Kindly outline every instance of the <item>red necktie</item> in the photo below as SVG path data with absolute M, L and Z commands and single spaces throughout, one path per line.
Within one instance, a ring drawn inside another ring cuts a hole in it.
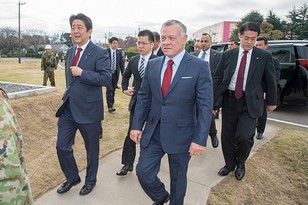
M 238 73 L 235 87 L 235 97 L 238 99 L 242 97 L 243 91 L 243 85 L 245 69 L 246 65 L 247 55 L 248 51 L 244 51 L 241 60 Z
M 76 55 L 75 55 L 71 66 L 76 66 L 78 62 L 80 55 L 81 50 L 82 52 L 82 48 L 78 48 Z
M 164 98 L 167 94 L 171 83 L 172 75 L 172 66 L 174 62 L 172 61 L 174 60 L 169 60 L 168 63 L 167 67 L 164 74 L 162 85 L 162 92 Z

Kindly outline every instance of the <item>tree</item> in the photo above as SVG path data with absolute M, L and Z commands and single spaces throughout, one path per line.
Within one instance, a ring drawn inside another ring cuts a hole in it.
M 33 46 L 35 51 L 38 52 L 38 45 L 43 44 L 50 44 L 49 36 L 46 35 L 44 31 L 33 29 L 29 29 L 31 30 L 27 30 L 23 35 L 23 42 L 29 44 L 29 46 Z
M 1 27 L 0 30 L 0 49 L 2 52 L 2 54 L 9 55 L 11 51 L 17 48 L 18 48 L 18 38 L 17 34 L 18 34 L 16 30 L 10 27 Z
M 278 40 L 282 38 L 283 37 L 283 33 L 279 30 L 275 30 L 273 29 L 274 27 L 273 25 L 266 21 L 265 21 L 261 23 L 260 28 L 260 35 L 267 38 L 267 39 L 272 40 Z
M 287 23 L 289 32 L 290 39 L 295 39 L 293 38 L 302 39 L 308 38 L 308 6 L 307 4 L 303 4 L 299 9 L 296 9 L 295 7 L 291 10 L 287 16 L 289 22 Z
M 277 30 L 281 31 L 283 36 L 282 38 L 286 38 L 285 37 L 287 33 L 287 25 L 286 21 L 282 20 L 281 19 L 281 18 L 276 15 L 273 10 L 270 10 L 265 20 L 272 25 L 273 25 L 273 30 Z
M 261 14 L 257 11 L 251 11 L 251 12 L 244 16 L 240 21 L 241 22 L 238 22 L 236 26 L 237 26 L 237 28 L 233 30 L 232 35 L 231 33 L 230 39 L 239 40 L 238 35 L 240 27 L 246 22 L 248 21 L 252 21 L 258 24 L 259 25 L 263 22 L 264 18 L 263 18 L 262 14 Z

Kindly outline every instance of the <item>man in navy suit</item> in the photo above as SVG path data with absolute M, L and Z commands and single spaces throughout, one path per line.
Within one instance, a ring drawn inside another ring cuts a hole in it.
M 212 78 L 216 70 L 216 68 L 222 55 L 222 53 L 215 50 L 211 49 L 210 48 L 212 44 L 212 40 L 210 34 L 206 33 L 203 33 L 199 42 L 200 42 L 201 50 L 200 50 L 191 54 L 208 62 L 209 64 L 212 76 Z M 209 135 L 211 139 L 212 145 L 215 148 L 217 148 L 219 144 L 219 141 L 217 136 L 217 132 L 215 120 L 215 116 L 213 114 L 210 128 Z M 218 112 L 217 115 L 218 117 Z
M 185 45 L 187 41 L 186 26 L 176 20 L 169 20 L 162 25 L 161 34 L 162 43 L 161 47 L 165 55 L 151 60 L 148 63 L 141 87 L 138 93 L 137 100 L 130 138 L 136 143 L 140 143 L 140 155 L 136 170 L 137 175 L 142 188 L 149 197 L 154 201 L 154 205 L 164 204 L 170 200 L 170 205 L 179 205 L 183 204 L 187 186 L 187 171 L 190 158 L 194 155 L 199 155 L 204 152 L 212 116 L 212 108 L 213 92 L 211 75 L 208 63 L 193 56 L 185 51 Z M 171 181 L 170 194 L 166 191 L 165 186 L 157 176 L 160 168 L 161 159 L 166 154 L 168 155 Z M 144 130 L 141 130 L 146 122 Z
M 224 51 L 219 63 L 213 79 L 214 87 L 214 111 L 222 107 L 222 130 L 221 135 L 222 149 L 225 162 L 225 166 L 220 169 L 218 174 L 224 177 L 236 168 L 235 173 L 236 180 L 242 180 L 245 174 L 245 163 L 249 155 L 254 143 L 254 138 L 256 127 L 256 119 L 263 114 L 264 98 L 264 90 L 267 97 L 266 102 L 268 111 L 272 112 L 276 107 L 277 100 L 276 95 L 275 68 L 274 69 L 271 53 L 255 47 L 255 43 L 260 32 L 259 26 L 254 22 L 246 22 L 241 26 L 238 36 L 240 40 L 240 47 Z
M 160 34 L 158 32 L 154 31 L 153 30 L 154 39 L 153 54 L 157 56 L 163 56 L 164 54 L 160 46 L 161 41 L 160 38 Z
M 107 50 L 110 58 L 110 62 L 112 74 L 111 85 L 112 85 L 110 88 L 106 87 L 106 95 L 108 110 L 110 113 L 115 111 L 114 105 L 115 99 L 114 101 L 115 93 L 115 92 L 119 78 L 120 73 L 120 71 L 122 75 L 124 71 L 124 64 L 123 57 L 121 51 L 117 49 L 118 47 L 118 38 L 114 37 L 113 37 L 109 39 L 109 42 L 110 46 Z
M 86 172 L 85 183 L 79 193 L 81 195 L 85 195 L 91 192 L 96 183 L 96 177 L 98 168 L 99 152 L 99 138 L 101 123 L 103 119 L 103 105 L 102 86 L 110 86 L 111 74 L 108 52 L 104 49 L 91 42 L 90 39 L 92 32 L 92 22 L 90 18 L 81 13 L 76 15 L 72 15 L 69 20 L 71 28 L 71 34 L 74 45 L 69 51 L 69 55 L 67 60 L 66 73 L 66 90 L 63 99 L 63 103 L 57 111 L 56 116 L 59 117 L 58 124 L 58 134 L 56 147 L 59 161 L 62 170 L 67 180 L 58 188 L 57 193 L 61 194 L 67 192 L 74 186 L 81 182 L 78 171 L 78 168 L 73 153 L 72 147 L 77 130 L 79 130 L 84 140 L 87 156 L 87 168 Z
M 158 57 L 152 53 L 152 50 L 154 42 L 154 37 L 153 33 L 149 30 L 143 30 L 138 33 L 137 44 L 137 48 L 140 55 L 135 56 L 131 58 L 123 75 L 122 82 L 122 91 L 127 95 L 132 97 L 129 103 L 129 108 L 130 114 L 129 125 L 127 135 L 124 142 L 122 154 L 122 162 L 123 166 L 117 173 L 118 176 L 122 176 L 126 175 L 128 171 L 133 171 L 133 165 L 135 160 L 136 150 L 136 146 L 135 142 L 130 139 L 130 135 L 131 125 L 133 118 L 136 104 L 137 100 L 137 95 L 140 88 L 141 84 L 144 74 L 144 70 L 149 60 Z M 133 87 L 129 89 L 129 81 L 132 74 L 134 78 L 133 83 Z

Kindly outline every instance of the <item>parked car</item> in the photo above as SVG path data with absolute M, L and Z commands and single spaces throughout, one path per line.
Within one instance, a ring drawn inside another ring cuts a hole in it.
M 272 53 L 273 57 L 275 57 L 279 60 L 281 69 L 281 73 L 280 80 L 278 88 L 278 105 L 282 103 L 290 105 L 308 105 L 308 40 L 273 40 L 268 42 L 268 51 Z M 228 47 L 228 43 L 221 43 L 219 44 L 214 44 L 211 48 L 216 50 L 225 51 Z

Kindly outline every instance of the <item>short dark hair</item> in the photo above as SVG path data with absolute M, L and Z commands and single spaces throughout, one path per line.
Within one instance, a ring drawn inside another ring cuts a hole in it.
M 245 22 L 240 28 L 240 34 L 243 35 L 245 31 L 253 31 L 257 32 L 258 36 L 260 33 L 260 28 L 258 24 L 252 21 L 247 21 L 249 22 Z
M 138 33 L 138 37 L 144 36 L 148 36 L 148 38 L 151 43 L 154 42 L 154 36 L 152 32 L 153 31 L 151 31 L 147 29 L 143 30 Z
M 259 36 L 257 39 L 257 41 L 264 41 L 265 45 L 269 44 L 268 43 L 268 39 L 262 36 Z
M 77 19 L 83 21 L 87 29 L 87 31 L 88 31 L 93 28 L 92 22 L 90 18 L 82 13 L 77 13 L 79 14 L 75 15 L 74 14 L 70 16 L 69 22 L 71 27 L 72 27 L 72 22 Z
M 238 44 L 239 43 L 235 40 L 234 39 L 230 39 L 229 42 L 234 42 L 237 46 Z
M 160 34 L 158 32 L 154 31 L 152 32 L 154 36 L 154 39 L 157 41 L 161 40 L 160 39 Z
M 117 41 L 118 42 L 119 41 L 117 37 L 113 37 L 109 39 L 109 43 L 112 44 L 113 41 Z
M 212 41 L 211 35 L 210 34 L 205 32 L 206 33 L 202 33 L 202 37 L 203 35 L 207 36 L 205 35 L 209 36 L 210 40 Z

